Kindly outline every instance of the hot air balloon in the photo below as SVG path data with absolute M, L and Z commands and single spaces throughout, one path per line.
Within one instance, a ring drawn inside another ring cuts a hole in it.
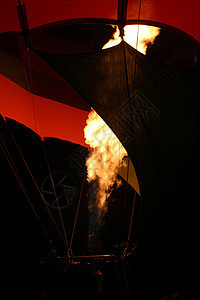
M 155 1 L 108 1 L 102 5 L 102 1 L 22 1 L 6 1 L 1 4 L 0 41 L 1 123 L 1 150 L 31 207 L 48 240 L 51 240 L 44 224 L 51 223 L 54 227 L 52 236 L 60 239 L 54 244 L 64 243 L 66 254 L 64 261 L 68 266 L 71 261 L 71 245 L 76 227 L 70 228 L 72 240 L 68 242 L 68 233 L 62 208 L 57 204 L 63 199 L 57 194 L 59 188 L 68 195 L 67 205 L 71 211 L 67 213 L 77 221 L 82 196 L 84 192 L 85 173 L 77 184 L 72 174 L 64 174 L 61 157 L 70 150 L 83 158 L 88 155 L 83 132 L 90 108 L 92 106 L 114 132 L 126 149 L 133 167 L 133 186 L 138 193 L 134 193 L 143 209 L 141 225 L 142 245 L 132 263 L 136 270 L 130 285 L 136 282 L 139 286 L 146 285 L 147 289 L 140 294 L 140 288 L 133 290 L 137 299 L 155 299 L 164 294 L 168 281 L 171 289 L 180 289 L 186 281 L 191 289 L 193 282 L 189 277 L 188 273 L 195 277 L 189 262 L 193 265 L 197 257 L 195 252 L 197 228 L 196 203 L 196 194 L 198 190 L 198 180 L 193 168 L 198 171 L 199 163 L 199 82 L 198 45 L 200 37 L 198 27 L 198 11 L 199 5 L 197 1 L 183 2 L 179 1 L 162 3 Z M 102 46 L 111 38 L 114 31 L 112 25 L 118 26 L 123 40 L 124 26 L 130 24 L 142 24 L 156 26 L 173 32 L 183 37 L 190 42 L 194 54 L 189 67 L 166 65 L 148 58 L 123 41 L 117 46 L 102 51 Z M 129 284 L 124 266 L 115 271 L 121 273 L 115 279 L 122 283 L 121 298 L 131 299 Z M 25 157 L 22 148 L 28 147 L 27 153 L 40 157 L 39 163 L 40 173 L 47 174 L 38 186 L 38 171 L 32 157 L 32 167 L 27 161 L 29 157 Z M 88 274 L 96 274 L 94 286 L 101 285 L 101 270 L 93 268 Z M 121 250 L 118 246 L 117 255 L 112 254 L 100 258 L 110 260 L 113 265 Z M 32 143 L 30 136 L 37 140 L 37 155 L 27 145 Z M 64 279 L 71 284 L 69 299 L 73 299 L 74 284 L 68 275 Z M 47 137 L 59 139 L 63 149 L 59 151 L 53 139 L 46 143 Z M 129 205 L 128 224 L 131 218 L 133 203 L 132 190 Z M 134 248 L 129 249 L 129 243 L 121 246 L 126 257 Z M 158 279 L 161 272 L 163 290 L 153 287 L 153 278 L 158 285 L 162 282 Z M 59 161 L 60 172 L 53 172 L 54 161 Z M 57 259 L 56 250 L 50 241 L 48 246 Z M 77 264 L 84 258 L 79 255 L 72 260 Z M 104 283 L 105 289 L 110 296 L 113 290 Z M 46 208 L 46 212 L 42 215 L 43 223 L 38 213 Z M 28 185 L 32 190 L 31 197 L 26 190 Z M 171 279 L 172 274 L 177 274 L 177 281 Z M 40 167 L 42 160 L 46 160 L 45 167 Z M 16 135 L 21 130 L 19 141 Z M 158 268 L 160 258 L 163 262 Z M 38 199 L 32 203 L 32 197 Z M 186 271 L 180 276 L 185 266 Z M 52 200 L 52 192 L 56 198 Z M 70 163 L 75 158 L 71 156 Z M 52 212 L 55 205 L 57 210 Z M 59 220 L 60 227 L 56 226 Z M 18 165 L 19 160 L 23 166 Z

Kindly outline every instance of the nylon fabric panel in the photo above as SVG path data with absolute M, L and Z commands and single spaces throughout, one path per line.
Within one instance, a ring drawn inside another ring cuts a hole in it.
M 20 86 L 27 90 L 30 90 L 30 87 L 26 72 L 26 70 L 23 61 L 18 58 L 14 57 L 7 53 L 1 50 L 0 51 L 0 74 L 1 74 L 8 78 Z
M 198 66 L 191 68 L 178 68 L 161 65 L 150 60 L 125 43 L 109 49 L 91 54 L 70 56 L 49 54 L 36 52 L 44 59 L 78 91 L 107 123 L 119 138 L 125 147 L 135 167 L 141 189 L 141 195 L 147 199 L 153 194 L 165 191 L 172 192 L 168 188 L 178 175 L 178 169 L 188 157 L 185 144 L 193 146 L 198 137 L 199 129 L 199 113 L 200 109 L 199 98 L 200 93 L 198 85 L 200 80 L 200 71 Z M 127 87 L 124 53 L 125 49 L 128 81 Z M 179 156 L 179 161 L 173 158 Z
M 39 96 L 57 101 L 86 111 L 90 111 L 90 107 L 76 91 L 56 72 L 38 56 L 32 51 L 27 52 L 25 48 L 23 37 L 16 35 L 8 36 L 1 37 L 0 42 L 0 73 L 17 84 L 24 89 L 34 94 Z
M 34 95 L 23 89 L 0 74 L 0 85 L 1 83 L 0 96 L 1 100 L 0 107 L 0 111 L 3 116 L 15 120 L 31 129 L 38 134 L 41 138 L 52 137 L 68 141 L 88 147 L 85 143 L 84 136 L 84 129 L 88 115 L 88 112 L 54 101 Z
M 12 82 L 12 81 L 1 75 L 0 76 L 0 82 L 1 86 L 0 93 L 0 100 L 1 98 L 0 104 L 0 108 L 1 114 L 5 117 L 7 117 L 15 120 L 23 124 L 31 129 L 36 132 L 34 117 L 32 98 L 31 94 L 27 92 L 27 91 L 21 88 L 16 84 Z
M 32 88 L 32 93 L 42 97 L 50 99 L 82 110 L 89 111 L 90 107 L 86 101 L 78 94 L 76 90 L 73 89 L 71 85 L 70 85 L 53 69 L 47 64 L 37 55 L 36 56 L 34 52 L 30 51 L 31 76 Z M 26 66 L 28 73 L 28 66 Z

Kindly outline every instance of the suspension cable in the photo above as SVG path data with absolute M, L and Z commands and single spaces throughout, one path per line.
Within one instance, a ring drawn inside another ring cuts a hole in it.
M 3 117 L 5 123 L 8 130 L 15 145 L 21 157 L 32 180 L 42 200 L 44 204 L 46 209 L 47 209 L 48 213 L 52 220 L 62 240 L 66 246 L 67 246 L 62 234 L 61 233 L 59 228 L 45 200 L 40 190 L 28 165 L 22 153 L 14 136 L 8 124 L 6 119 Z M 6 146 L 5 141 L 4 142 L 2 135 L 1 138 L 3 142 L 4 146 L 6 149 L 7 153 L 9 153 L 9 152 Z M 14 163 L 11 157 L 11 155 L 9 155 L 10 159 L 14 166 Z M 15 172 L 18 174 L 17 168 L 15 166 Z
M 36 211 L 27 193 L 23 184 L 23 182 L 12 159 L 12 158 L 7 148 L 4 140 L 1 134 L 0 133 L 0 137 L 3 143 L 3 146 L 1 143 L 0 146 L 2 151 L 6 159 L 10 166 L 12 171 L 18 182 L 25 196 L 28 201 L 29 204 L 33 211 L 35 216 L 43 231 L 49 242 L 50 240 L 49 236 L 47 232 L 47 231 L 41 221 L 39 216 Z M 5 150 L 3 149 L 5 148 Z M 3 147 L 4 145 L 4 148 Z
M 128 75 L 127 64 L 125 46 L 123 42 L 123 50 L 125 69 L 125 74 L 126 78 L 127 90 L 129 102 L 129 108 L 131 112 L 132 110 L 132 106 L 130 97 L 130 93 L 128 81 Z M 135 206 L 136 196 L 136 190 L 135 192 L 133 202 L 132 210 L 129 228 L 128 237 L 128 241 L 130 241 L 130 237 L 132 228 L 133 218 Z M 137 71 L 136 67 L 137 55 L 137 50 L 136 53 L 136 58 L 134 68 L 133 88 L 133 98 L 134 96 L 136 77 L 136 71 Z M 136 46 L 136 51 L 138 47 L 139 37 L 139 25 L 138 23 L 137 29 Z M 138 20 L 140 20 L 141 8 L 141 6 L 142 0 L 140 0 L 139 4 L 138 15 Z M 131 118 L 131 128 L 134 128 L 133 123 L 133 119 L 132 114 L 130 114 Z M 127 174 L 127 181 L 128 183 L 129 169 L 129 163 L 128 161 Z M 124 201 L 126 200 L 127 196 L 127 189 L 124 196 Z
M 78 202 L 76 214 L 73 228 L 72 233 L 70 244 L 70 249 L 71 249 L 74 236 L 75 229 L 77 221 L 77 219 L 79 211 L 80 203 L 82 196 L 83 189 L 85 181 L 86 175 L 86 171 L 84 175 L 83 174 L 83 179 L 80 193 Z
M 60 219 L 62 226 L 65 238 L 65 243 L 66 241 L 67 248 L 69 248 L 69 245 L 67 237 L 65 228 L 62 215 L 61 212 L 57 195 L 54 182 L 52 176 L 52 174 L 48 158 L 44 142 L 43 140 L 42 142 L 44 150 L 45 158 L 47 163 L 48 171 L 49 169 L 49 174 L 51 182 L 53 189 L 54 194 L 58 209 L 59 213 Z
M 136 191 L 135 191 L 133 203 L 131 217 L 129 228 L 128 239 L 129 242 L 130 240 L 131 232 L 132 228 L 133 218 L 135 206 L 136 198 L 136 193 L 137 195 Z
M 54 194 L 58 209 L 61 222 L 65 239 L 64 239 L 66 247 L 69 248 L 69 244 L 68 241 L 64 224 L 60 208 L 58 201 L 58 199 L 56 193 L 55 187 L 52 176 L 50 168 L 50 166 L 47 155 L 44 143 L 44 140 L 42 140 L 41 139 L 44 150 L 45 157 L 47 164 L 52 185 Z M 27 48 L 28 67 L 28 69 L 30 80 L 30 88 L 32 96 L 33 114 L 34 114 L 35 130 L 37 134 L 37 128 L 36 115 L 36 111 L 35 106 L 34 99 L 32 91 L 33 90 L 32 87 L 33 86 L 32 81 L 33 83 L 32 78 L 31 66 L 30 55 L 30 50 L 31 49 Z

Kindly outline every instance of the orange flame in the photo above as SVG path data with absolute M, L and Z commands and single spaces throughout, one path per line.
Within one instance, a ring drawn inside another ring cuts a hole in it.
M 128 154 L 116 136 L 96 112 L 92 109 L 88 116 L 86 128 L 84 128 L 85 142 L 91 146 L 92 150 L 86 162 L 87 170 L 87 179 L 89 183 L 94 180 L 98 181 L 98 189 L 96 195 L 97 206 L 101 210 L 106 211 L 106 200 L 109 196 L 111 194 L 114 183 L 120 184 L 120 180 L 117 179 L 118 170 L 126 163 L 122 160 Z M 124 29 L 125 33 L 124 40 L 139 51 L 145 55 L 148 43 L 153 43 L 156 37 L 159 33 L 160 29 L 156 27 L 141 25 L 127 25 Z M 121 38 L 119 35 L 119 30 L 116 26 L 116 31 L 113 36 L 103 48 L 104 49 L 115 46 L 121 42 Z
M 124 27 L 125 37 L 124 35 L 124 40 L 133 47 L 137 49 L 139 51 L 144 54 L 146 54 L 146 52 L 148 44 L 153 44 L 156 37 L 157 36 L 158 36 L 160 32 L 160 28 L 152 26 L 140 25 L 128 25 Z M 119 31 L 118 27 L 114 26 L 116 27 L 116 31 L 113 36 L 113 38 L 108 41 L 103 47 L 103 49 L 109 48 L 114 46 L 120 43 L 121 42 L 121 38 L 119 35 Z
M 98 114 L 92 109 L 92 110 L 89 114 L 86 127 L 84 129 L 84 133 L 87 145 L 88 143 L 92 149 L 92 150 L 86 162 L 87 170 L 87 179 L 89 183 L 93 180 L 98 180 L 98 189 L 96 197 L 97 204 L 99 209 L 105 209 L 105 204 L 106 200 L 109 196 L 111 194 L 112 188 L 115 182 L 119 185 L 121 181 L 117 180 L 117 176 L 119 168 L 123 165 L 123 157 L 127 155 L 126 151 L 116 136 Z

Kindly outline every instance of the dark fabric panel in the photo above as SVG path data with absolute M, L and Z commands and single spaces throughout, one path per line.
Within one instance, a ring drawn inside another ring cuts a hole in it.
M 89 111 L 90 107 L 86 101 L 81 97 L 73 87 L 69 84 L 54 70 L 48 65 L 37 55 L 31 51 L 30 52 L 31 73 L 32 89 L 32 93 L 33 93 L 39 96 L 60 102 L 85 111 Z M 27 72 L 29 72 L 27 65 Z
M 6 53 L 0 49 L 0 73 L 11 80 L 25 89 L 29 91 L 30 91 L 30 88 L 24 65 L 22 61 Z
M 70 56 L 62 55 L 54 55 L 37 51 L 37 53 L 72 85 L 104 119 L 117 135 L 127 150 L 134 164 L 139 181 L 142 195 L 145 199 L 153 196 L 158 200 L 161 194 L 167 199 L 170 194 L 174 192 L 175 184 L 180 174 L 180 170 L 187 160 L 187 169 L 189 165 L 187 148 L 191 149 L 197 141 L 199 133 L 199 122 L 198 117 L 200 108 L 199 99 L 200 92 L 199 88 L 200 74 L 199 66 L 184 69 L 166 66 L 153 62 L 125 43 L 121 44 L 112 48 L 94 53 Z M 191 174 L 186 174 L 188 180 Z
M 32 93 L 41 97 L 46 98 L 60 102 L 82 110 L 89 111 L 90 107 L 86 101 L 84 101 L 82 97 L 60 76 L 39 57 L 30 51 L 29 56 L 25 46 L 23 37 L 17 34 L 16 35 L 12 35 L 6 36 L 0 38 L 0 74 L 6 77 L 24 89 Z
M 24 48 L 24 41 L 23 37 L 17 34 L 13 35 L 3 36 L 0 37 L 0 74 L 3 75 L 22 87 L 27 90 L 30 91 L 30 86 L 26 72 L 26 67 L 25 69 L 24 63 L 22 59 L 22 54 L 20 50 Z

